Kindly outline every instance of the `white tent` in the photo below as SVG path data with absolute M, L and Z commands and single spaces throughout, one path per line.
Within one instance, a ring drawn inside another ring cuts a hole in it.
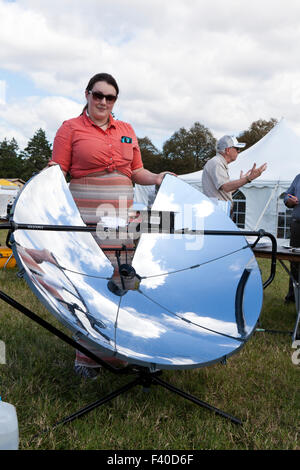
M 17 185 L 9 181 L 4 179 L 0 179 L 0 219 L 6 218 L 7 216 L 7 205 L 13 203 L 13 202 L 18 193 L 20 189 Z
M 135 202 L 142 203 L 149 207 L 151 207 L 155 197 L 155 185 L 144 186 L 136 184 L 134 190 L 134 198 Z M 202 170 L 184 175 L 177 175 L 182 179 L 193 186 L 197 189 L 202 190 Z
M 182 175 L 178 176 L 182 179 L 188 183 L 201 190 L 202 188 L 202 175 L 203 171 L 201 170 L 195 172 Z
M 265 172 L 258 178 L 241 189 L 246 198 L 246 218 L 245 229 L 254 230 L 261 228 L 277 236 L 278 216 L 279 212 L 286 212 L 280 197 L 289 187 L 292 181 L 300 171 L 300 137 L 289 128 L 285 119 L 281 119 L 279 123 L 264 137 L 254 145 L 240 154 L 236 162 L 229 165 L 230 179 L 235 179 L 239 178 L 241 170 L 245 171 L 251 168 L 255 162 L 257 167 L 266 162 L 268 166 Z
M 280 196 L 287 190 L 295 176 L 300 172 L 300 137 L 290 129 L 285 119 L 281 119 L 279 123 L 265 136 L 254 145 L 240 154 L 237 160 L 229 165 L 229 169 L 230 179 L 239 179 L 241 171 L 245 172 L 251 168 L 255 162 L 257 167 L 266 162 L 268 166 L 265 172 L 250 184 L 244 186 L 239 190 L 244 194 L 246 201 L 246 207 L 245 230 L 257 230 L 261 228 L 277 236 L 278 216 L 279 212 L 285 212 L 285 208 L 282 200 Z M 183 175 L 180 177 L 201 191 L 202 187 L 202 170 L 197 172 Z
M 246 201 L 246 205 L 245 230 L 255 230 L 262 229 L 273 234 L 277 237 L 278 217 L 279 212 L 285 212 L 285 207 L 280 196 L 287 190 L 295 176 L 300 172 L 300 137 L 290 129 L 285 119 L 281 119 L 279 123 L 265 136 L 254 145 L 240 154 L 237 160 L 229 165 L 229 169 L 230 179 L 238 179 L 242 170 L 244 173 L 251 168 L 255 162 L 258 167 L 266 162 L 268 166 L 265 172 L 258 178 L 251 183 L 244 186 L 239 190 L 244 194 Z M 183 175 L 179 177 L 201 191 L 202 189 L 202 170 L 196 172 Z M 144 192 L 144 202 L 153 191 L 153 187 L 145 187 L 139 191 Z
M 149 185 L 145 186 L 143 185 L 135 184 L 134 189 L 134 202 L 136 203 L 140 203 L 144 204 L 147 208 L 151 207 L 154 201 L 156 193 L 155 192 L 155 185 Z

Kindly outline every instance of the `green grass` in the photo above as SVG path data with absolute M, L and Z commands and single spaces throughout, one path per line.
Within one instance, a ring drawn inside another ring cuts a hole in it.
M 21 449 L 138 449 L 185 450 L 208 449 L 287 449 L 294 450 L 299 449 L 299 367 L 293 364 L 291 358 L 293 351 L 290 335 L 257 332 L 238 353 L 229 358 L 226 365 L 218 364 L 197 370 L 165 371 L 162 378 L 180 388 L 241 419 L 244 426 L 238 426 L 159 387 L 152 387 L 147 394 L 141 387 L 137 387 L 79 419 L 36 438 L 32 437 L 81 408 L 127 383 L 132 378 L 115 376 L 106 371 L 95 381 L 83 381 L 73 374 L 74 350 L 4 302 L 0 300 L 0 337 L 6 344 L 6 365 L 0 365 L 0 394 L 3 400 L 12 403 L 16 406 L 19 421 Z M 288 285 L 287 275 L 279 264 L 275 280 L 264 292 L 264 302 L 261 317 L 261 326 L 272 329 L 292 331 L 296 318 L 294 305 L 284 305 L 283 301 Z M 13 269 L 0 272 L 0 285 L 2 290 L 60 329 L 60 324 L 42 306 L 28 288 L 25 281 L 16 277 L 17 269 Z M 268 276 L 269 261 L 260 261 L 264 279 Z

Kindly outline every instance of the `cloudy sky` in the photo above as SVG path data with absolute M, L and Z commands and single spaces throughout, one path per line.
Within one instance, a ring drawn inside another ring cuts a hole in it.
M 84 104 L 84 91 L 91 76 L 99 72 L 110 72 L 119 83 L 120 95 L 114 109 L 116 117 L 131 123 L 139 137 L 148 136 L 158 148 L 180 127 L 190 128 L 196 120 L 210 129 L 217 139 L 226 133 L 237 133 L 247 129 L 254 120 L 285 117 L 292 128 L 300 135 L 300 62 L 299 57 L 300 35 L 300 0 L 294 0 L 162 0 L 116 0 L 112 2 L 101 0 L 0 0 L 0 139 L 15 137 L 21 147 L 25 146 L 36 130 L 43 127 L 50 143 L 62 121 L 78 115 Z

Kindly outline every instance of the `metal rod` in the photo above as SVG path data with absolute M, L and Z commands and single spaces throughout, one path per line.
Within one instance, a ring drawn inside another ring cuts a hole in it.
M 117 390 L 95 402 L 85 407 L 61 421 L 55 424 L 54 428 L 61 424 L 65 424 L 70 422 L 109 401 L 139 384 L 143 385 L 147 382 L 149 385 L 152 383 L 158 384 L 172 392 L 177 394 L 190 401 L 230 420 L 236 424 L 243 424 L 240 420 L 205 402 L 177 388 L 158 378 L 156 373 L 144 372 L 139 372 L 139 377 Z M 128 372 L 127 368 L 120 369 L 116 369 L 111 366 L 94 354 L 44 320 L 0 290 L 0 299 L 1 299 L 31 319 L 66 343 L 77 349 L 110 371 L 117 374 L 123 374 Z M 42 431 L 42 433 L 49 431 L 49 430 Z
M 240 279 L 237 289 L 235 299 L 235 314 L 238 331 L 238 332 L 242 337 L 246 337 L 245 319 L 243 307 L 244 293 L 246 285 L 247 282 L 251 272 L 249 269 L 245 269 Z
M 8 223 L 0 224 L 0 229 L 23 230 L 60 231 L 89 232 L 93 232 L 97 230 L 97 225 L 82 226 L 62 225 L 29 224 L 27 223 L 17 223 L 12 220 Z M 265 237 L 274 236 L 262 230 L 256 231 L 245 231 L 207 230 L 192 230 L 185 228 L 171 232 L 169 229 L 166 233 L 182 234 L 197 235 L 219 235 L 242 236 L 252 236 Z M 275 241 L 276 244 L 276 238 Z
M 276 261 L 277 243 L 275 238 L 272 234 L 268 233 L 263 230 L 255 231 L 237 231 L 209 230 L 194 230 L 184 229 L 175 231 L 170 229 L 171 230 L 161 230 L 161 233 L 196 235 L 244 236 L 257 236 L 258 238 L 267 237 L 271 239 L 272 245 L 272 249 L 271 270 L 270 275 L 263 285 L 265 289 L 274 279 L 276 271 Z M 12 232 L 16 230 L 29 230 L 52 231 L 82 232 L 97 232 L 97 225 L 83 226 L 50 225 L 17 223 L 12 220 L 6 224 L 0 224 L 0 229 L 6 229 Z M 254 247 L 258 240 L 252 245 Z M 148 229 L 145 233 L 149 233 Z M 127 251 L 135 251 L 130 249 Z M 110 251 L 109 249 L 104 251 Z M 138 233 L 143 233 L 142 231 Z M 122 247 L 121 251 L 123 251 Z
M 45 429 L 33 437 L 34 438 L 40 437 L 41 435 L 53 430 L 59 426 L 64 425 L 73 421 L 92 411 L 96 408 L 112 400 L 122 394 L 126 392 L 140 383 L 140 379 L 137 378 L 131 382 L 100 399 L 82 408 L 76 412 L 60 421 L 56 423 L 50 428 Z
M 209 404 L 208 403 L 198 399 L 198 398 L 179 389 L 157 377 L 158 376 L 153 376 L 151 380 L 172 392 L 177 394 L 186 399 L 213 412 L 226 418 L 233 422 L 235 424 L 242 425 L 242 421 L 235 417 Z
M 113 367 L 80 344 L 72 339 L 46 321 L 41 318 L 37 315 L 16 301 L 0 290 L 0 298 L 13 307 L 18 310 L 32 320 L 65 342 L 81 352 L 93 360 L 106 369 L 114 373 L 119 374 L 125 374 L 125 368 L 119 369 Z
M 277 242 L 275 238 L 272 234 L 268 233 L 267 233 L 264 235 L 268 237 L 271 239 L 272 247 L 271 265 L 271 269 L 269 278 L 264 282 L 263 286 L 264 290 L 268 285 L 272 284 L 271 283 L 274 279 L 276 272 L 276 260 L 277 246 Z
M 54 424 L 53 426 L 42 431 L 32 438 L 36 438 L 56 428 L 61 425 L 64 425 L 73 421 L 92 411 L 98 407 L 101 406 L 138 385 L 149 387 L 153 384 L 162 386 L 172 392 L 175 393 L 199 406 L 203 407 L 231 421 L 235 424 L 242 425 L 242 421 L 227 413 L 183 391 L 157 377 L 161 374 L 161 370 L 154 373 L 144 371 L 139 373 L 139 376 L 135 379 L 127 384 L 94 402 L 82 408 L 76 412 Z
M 234 231 L 212 230 L 193 230 L 183 229 L 172 232 L 171 230 L 164 232 L 167 233 L 194 235 L 201 235 L 246 236 L 257 236 L 258 238 L 267 237 L 271 239 L 272 245 L 271 270 L 269 278 L 264 282 L 263 286 L 264 290 L 274 279 L 276 271 L 276 261 L 277 243 L 275 238 L 272 234 L 268 233 L 263 230 L 255 231 Z M 29 224 L 19 224 L 11 221 L 7 224 L 0 224 L 0 229 L 8 229 L 11 231 L 20 230 L 30 230 L 53 231 L 84 232 L 93 232 L 97 231 L 97 226 L 77 226 L 55 225 Z M 115 249 L 104 249 L 104 251 L 115 251 Z M 253 245 L 249 245 L 250 247 L 254 247 L 258 240 Z M 128 249 L 125 251 L 134 251 L 134 249 Z M 118 250 L 123 251 L 123 247 Z
M 274 333 L 283 334 L 287 334 L 292 335 L 293 332 L 292 331 L 282 330 L 276 330 L 261 328 L 256 328 L 255 331 L 257 332 Z
M 13 231 L 18 230 L 27 230 L 50 231 L 57 231 L 80 232 L 93 232 L 97 230 L 97 226 L 83 226 L 61 225 L 55 225 L 35 224 L 17 223 L 13 221 L 10 222 L 10 227 Z M 0 228 L 4 228 L 1 225 Z

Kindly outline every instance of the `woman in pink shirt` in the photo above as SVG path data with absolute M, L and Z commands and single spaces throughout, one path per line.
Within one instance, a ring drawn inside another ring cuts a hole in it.
M 70 189 L 85 224 L 96 225 L 100 218 L 110 206 L 113 215 L 118 216 L 119 211 L 130 207 L 133 202 L 133 183 L 144 185 L 160 185 L 166 172 L 156 174 L 144 169 L 136 135 L 131 125 L 113 118 L 112 111 L 120 90 L 115 80 L 110 74 L 100 73 L 92 77 L 85 90 L 86 104 L 81 115 L 75 118 L 65 121 L 58 130 L 54 140 L 52 158 L 48 165 L 59 164 L 65 175 L 71 174 Z M 99 365 L 81 353 L 76 351 L 75 370 L 80 376 L 92 378 L 96 377 L 99 371 Z M 102 240 L 95 235 L 96 241 L 102 249 L 109 248 L 120 248 L 121 244 L 131 248 L 133 240 L 124 240 L 110 239 Z M 116 258 L 113 251 L 106 252 L 116 270 Z M 123 253 L 124 258 L 121 262 L 128 262 L 128 253 Z M 111 358 L 103 358 L 111 361 Z

